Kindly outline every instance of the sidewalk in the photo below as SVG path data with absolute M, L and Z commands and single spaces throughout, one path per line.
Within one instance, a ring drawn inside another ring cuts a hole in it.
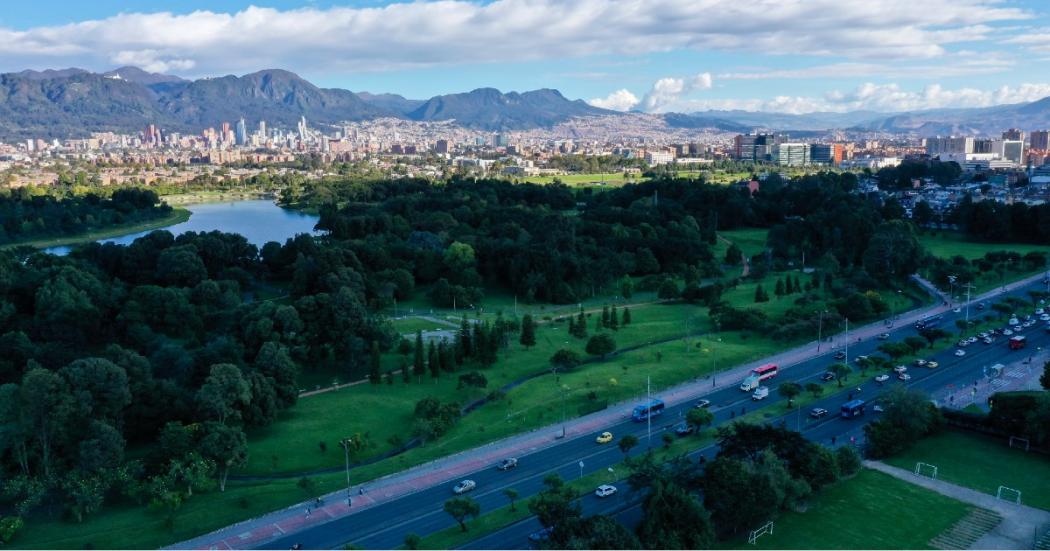
M 974 549 L 1031 549 L 1034 543 L 1033 538 L 1039 528 L 1050 523 L 1050 512 L 997 499 L 994 496 L 946 482 L 916 475 L 906 470 L 875 461 L 864 461 L 865 466 L 938 493 L 981 508 L 995 511 L 1003 517 L 1003 521 L 990 532 L 984 535 L 973 544 Z
M 353 507 L 347 507 L 345 490 L 333 492 L 324 496 L 324 506 L 313 510 L 313 501 L 304 502 L 226 527 L 205 535 L 172 545 L 172 549 L 241 549 L 262 544 L 281 536 L 343 517 L 374 506 L 401 498 L 438 484 L 449 483 L 477 470 L 494 464 L 505 457 L 517 457 L 560 443 L 561 424 L 555 424 L 457 453 L 364 484 L 366 494 L 353 496 Z M 846 335 L 836 335 L 817 352 L 817 342 L 813 341 L 776 355 L 740 365 L 721 373 L 659 391 L 660 398 L 669 405 L 691 401 L 711 392 L 736 385 L 755 367 L 767 363 L 776 363 L 783 369 L 832 352 L 847 343 Z M 565 423 L 565 440 L 591 433 L 625 419 L 635 398 Z M 920 319 L 946 311 L 951 308 L 940 303 L 935 306 L 916 309 L 902 315 L 894 325 L 909 325 Z M 888 330 L 883 322 L 879 321 L 850 331 L 847 339 L 852 343 L 872 338 Z M 1042 273 L 1007 286 L 1008 290 L 1038 281 Z M 930 283 L 913 276 L 927 290 L 936 291 Z M 995 290 L 975 300 L 982 300 L 1002 291 Z M 311 514 L 306 516 L 308 506 L 312 509 Z

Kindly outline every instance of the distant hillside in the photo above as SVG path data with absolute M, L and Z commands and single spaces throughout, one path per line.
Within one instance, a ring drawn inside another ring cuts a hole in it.
M 716 119 L 730 122 L 751 128 L 806 130 L 822 130 L 847 128 L 882 117 L 886 117 L 887 113 L 880 113 L 872 111 L 856 111 L 843 113 L 825 112 L 817 112 L 802 114 L 796 114 L 734 110 L 710 110 L 701 112 L 692 113 L 690 116 Z
M 998 136 L 1003 130 L 1010 128 L 1019 128 L 1027 130 L 1050 128 L 1050 96 L 1030 103 L 1012 104 L 982 108 L 960 109 L 945 109 L 902 113 L 874 120 L 858 125 L 856 129 L 904 133 L 912 133 L 925 136 L 954 134 Z
M 512 92 L 504 93 L 492 88 L 481 88 L 465 93 L 435 96 L 407 114 L 408 118 L 425 121 L 454 119 L 458 124 L 470 128 L 494 130 L 522 129 L 551 126 L 574 117 L 619 114 L 615 112 L 594 107 L 581 100 L 569 101 L 556 90 L 544 89 L 521 93 Z
M 348 90 L 320 88 L 293 73 L 275 68 L 241 76 L 232 75 L 189 81 L 175 76 L 150 73 L 135 67 L 123 67 L 100 75 L 79 69 L 25 71 L 0 75 L 0 139 L 83 136 L 93 131 L 135 132 L 151 122 L 171 131 L 194 132 L 243 117 L 253 125 L 261 119 L 278 126 L 293 126 L 304 115 L 312 124 L 323 125 L 388 116 L 422 121 L 455 119 L 462 126 L 491 131 L 547 127 L 579 116 L 616 114 L 578 101 L 568 100 L 557 91 L 547 89 L 521 93 L 505 93 L 487 87 L 466 93 L 437 96 L 428 100 L 412 100 L 393 94 L 356 94 Z

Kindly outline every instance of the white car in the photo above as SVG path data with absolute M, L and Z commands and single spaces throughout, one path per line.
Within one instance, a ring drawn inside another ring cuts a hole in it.
M 600 498 L 611 496 L 617 492 L 617 488 L 612 485 L 600 485 L 595 491 L 595 495 Z
M 993 340 L 989 337 L 985 337 L 982 341 L 986 344 L 992 344 Z
M 877 413 L 885 412 L 884 411 L 884 407 L 878 404 L 873 405 L 873 411 Z
M 756 401 L 764 399 L 769 396 L 769 387 L 762 386 L 755 390 L 755 391 L 752 395 L 752 400 Z
M 968 340 L 964 339 L 961 340 L 957 342 L 957 346 L 961 347 L 965 347 L 969 345 L 969 344 Z
M 1013 326 L 1019 325 L 1020 321 L 1015 317 L 1013 317 L 1008 320 L 1008 325 Z
M 1039 316 L 1039 319 L 1042 321 L 1050 321 L 1050 314 L 1044 313 Z
M 955 351 L 954 355 L 958 357 L 962 357 L 965 356 L 966 352 L 963 350 L 959 349 Z
M 978 342 L 978 338 L 976 336 L 972 336 L 967 339 L 967 341 L 968 343 L 973 344 Z
M 1043 308 L 1038 308 L 1033 312 L 1037 315 L 1043 315 L 1045 312 Z
M 476 488 L 476 484 L 473 480 L 467 479 L 462 481 L 452 488 L 455 494 L 461 494 L 469 492 Z
M 875 381 L 881 383 L 886 381 L 890 378 L 888 374 L 880 374 L 874 378 Z
M 921 367 L 925 366 L 927 362 L 925 359 L 916 359 L 914 362 L 916 366 Z
M 911 379 L 911 375 L 907 373 L 899 373 L 897 378 L 902 381 L 908 381 Z
M 1002 334 L 1005 336 L 1010 336 L 1014 334 L 1014 332 L 1010 329 L 1006 328 L 1008 329 L 1003 329 Z
M 903 365 L 899 365 L 894 368 L 895 372 L 899 374 L 907 371 L 907 367 Z

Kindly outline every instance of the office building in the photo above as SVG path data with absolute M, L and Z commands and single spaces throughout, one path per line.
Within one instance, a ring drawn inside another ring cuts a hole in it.
M 810 147 L 810 162 L 814 164 L 824 164 L 833 166 L 837 166 L 841 164 L 844 156 L 844 147 L 840 144 L 812 144 Z
M 243 117 L 238 120 L 236 127 L 236 132 L 235 134 L 236 144 L 242 146 L 248 144 L 248 135 L 245 121 Z
M 1025 134 L 1023 130 L 1012 128 L 1002 132 L 1002 140 L 1019 141 L 1024 141 Z
M 1024 142 L 1020 140 L 1002 140 L 1002 147 L 1001 158 L 1018 164 L 1022 164 L 1024 157 Z
M 757 136 L 753 134 L 748 134 L 746 135 L 737 135 L 734 139 L 734 157 L 739 160 L 754 160 L 754 149 L 755 141 Z
M 926 139 L 926 153 L 931 156 L 937 156 L 941 154 L 966 154 L 974 152 L 974 143 L 975 141 L 973 137 L 935 137 Z
M 802 166 L 810 164 L 810 147 L 808 144 L 795 142 L 785 142 L 770 146 L 771 150 L 771 160 L 775 163 L 782 166 Z
M 434 152 L 438 154 L 448 154 L 450 151 L 449 144 L 448 140 L 444 139 L 440 139 L 436 141 L 434 148 Z
M 665 151 L 645 151 L 644 159 L 647 164 L 651 166 L 670 163 L 674 161 L 674 156 L 671 152 Z
M 1030 145 L 1031 149 L 1047 150 L 1050 149 L 1050 130 L 1035 130 L 1030 133 Z

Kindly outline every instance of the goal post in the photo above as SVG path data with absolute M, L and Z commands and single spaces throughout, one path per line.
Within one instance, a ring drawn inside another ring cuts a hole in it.
M 1020 448 L 1027 452 L 1030 448 L 1030 443 L 1029 439 L 1021 437 L 1013 436 L 1009 436 L 1009 448 Z
M 933 479 L 937 479 L 938 475 L 938 467 L 932 464 L 921 462 L 917 462 L 913 473 L 918 476 L 924 476 Z
M 1000 500 L 1012 502 L 1020 506 L 1021 502 L 1021 491 L 1001 485 L 1000 484 L 997 491 L 996 498 Z
M 752 545 L 756 544 L 758 538 L 766 534 L 772 534 L 774 525 L 773 521 L 770 521 L 765 524 L 757 529 L 750 532 L 749 534 L 748 543 Z

